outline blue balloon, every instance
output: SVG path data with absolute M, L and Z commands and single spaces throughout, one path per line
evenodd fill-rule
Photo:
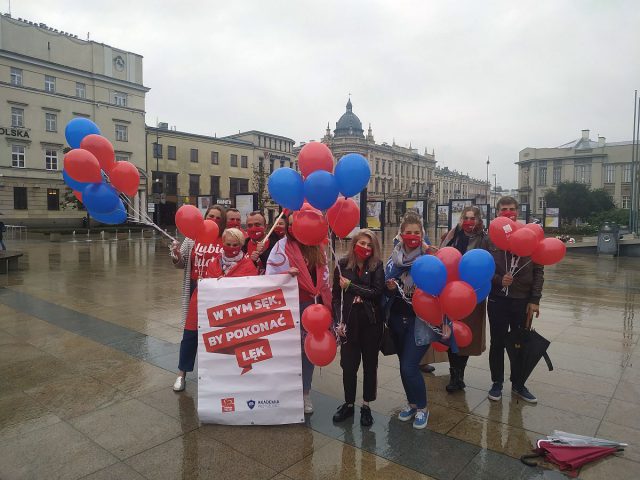
M 304 185 L 303 180 L 300 174 L 294 170 L 288 167 L 283 167 L 276 170 L 269 176 L 268 183 L 268 188 L 270 195 L 273 200 L 284 208 L 291 210 L 299 210 L 304 202 Z
M 360 154 L 351 153 L 343 156 L 337 164 L 334 170 L 334 174 L 340 191 L 346 198 L 357 194 L 363 190 L 368 184 L 371 173 L 368 161 Z
M 118 199 L 118 206 L 113 211 L 106 213 L 93 213 L 89 212 L 92 218 L 102 223 L 113 225 L 118 224 L 124 223 L 127 219 L 127 214 L 123 203 L 121 199 Z
M 446 267 L 442 261 L 436 257 L 431 255 L 423 255 L 414 262 L 411 268 L 411 275 L 416 286 L 427 293 L 435 296 L 440 294 L 446 283 L 447 277 Z
M 476 294 L 478 304 L 485 300 L 491 292 L 492 284 L 490 280 L 474 290 Z
M 75 117 L 65 126 L 65 137 L 69 146 L 72 148 L 80 148 L 80 143 L 85 136 L 92 134 L 96 134 L 100 135 L 100 131 L 97 125 L 89 119 L 81 117 Z
M 304 182 L 304 194 L 307 200 L 311 205 L 320 210 L 324 210 L 329 208 L 336 202 L 339 192 L 337 183 L 335 177 L 330 173 L 324 170 L 318 170 L 311 173 Z
M 475 289 L 480 287 L 492 279 L 495 272 L 495 262 L 492 255 L 488 251 L 481 249 L 474 249 L 466 252 L 462 257 L 459 264 L 459 270 L 460 280 L 467 282 Z
M 65 184 L 73 190 L 77 191 L 82 192 L 86 186 L 90 185 L 92 183 L 89 183 L 79 182 L 73 179 L 68 175 L 66 171 L 63 170 L 63 177 Z
M 87 186 L 83 191 L 83 203 L 91 215 L 94 216 L 97 214 L 111 212 L 115 210 L 119 204 L 120 200 L 118 193 L 113 187 L 105 183 L 95 183 Z

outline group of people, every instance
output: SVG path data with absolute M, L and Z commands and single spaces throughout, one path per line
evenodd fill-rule
M 454 353 L 449 351 L 446 358 L 429 348 L 432 342 L 449 339 L 451 332 L 445 323 L 441 329 L 434 329 L 416 317 L 411 301 L 415 288 L 410 268 L 420 256 L 434 253 L 438 248 L 429 245 L 420 216 L 410 212 L 404 216 L 390 258 L 384 263 L 379 239 L 372 230 L 362 229 L 353 236 L 344 257 L 338 260 L 331 278 L 324 246 L 308 246 L 296 240 L 292 227 L 293 215 L 281 216 L 271 235 L 266 238 L 266 219 L 260 212 L 251 212 L 246 219 L 246 231 L 241 230 L 240 212 L 215 205 L 206 210 L 205 218 L 215 221 L 222 233 L 217 243 L 204 248 L 189 239 L 171 245 L 171 255 L 176 266 L 184 269 L 183 304 L 184 333 L 180 347 L 179 374 L 173 387 L 176 392 L 184 390 L 186 373 L 193 370 L 197 347 L 197 279 L 287 273 L 298 278 L 300 311 L 315 303 L 321 303 L 332 309 L 335 334 L 340 343 L 340 363 L 343 373 L 344 401 L 333 416 L 334 422 L 343 422 L 355 414 L 357 375 L 361 363 L 363 368 L 363 385 L 360 424 L 369 427 L 373 422 L 370 403 L 376 399 L 378 356 L 385 330 L 392 340 L 399 359 L 400 375 L 408 402 L 398 415 L 399 421 L 412 422 L 415 429 L 425 428 L 428 422 L 427 391 L 422 371 L 425 364 L 449 360 L 450 378 L 446 390 L 452 394 L 465 388 L 464 375 L 469 355 L 481 355 L 485 348 L 485 324 L 488 311 L 491 339 L 489 357 L 492 384 L 487 397 L 495 402 L 501 400 L 504 381 L 504 361 L 505 339 L 508 331 L 530 327 L 533 316 L 538 316 L 543 280 L 543 267 L 531 262 L 529 257 L 516 257 L 492 244 L 486 233 L 480 209 L 472 205 L 463 210 L 458 224 L 443 237 L 439 247 L 450 246 L 463 253 L 480 247 L 491 252 L 496 264 L 491 293 L 464 321 L 473 333 L 472 343 Z M 309 414 L 314 411 L 310 396 L 314 367 L 302 349 L 302 370 L 304 411 Z M 517 220 L 518 203 L 513 197 L 502 197 L 497 204 L 498 215 Z M 513 393 L 529 403 L 536 403 L 536 397 L 525 387 L 523 379 L 511 376 Z M 301 324 L 301 345 L 308 333 Z M 511 274 L 514 264 L 517 268 L 517 275 Z M 512 372 L 519 371 L 512 361 Z

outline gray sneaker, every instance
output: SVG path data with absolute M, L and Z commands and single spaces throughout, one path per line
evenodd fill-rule
M 493 401 L 497 401 L 501 400 L 502 396 L 502 394 L 503 384 L 499 382 L 494 382 L 489 392 L 488 393 L 488 399 L 492 400 Z
M 537 399 L 525 386 L 519 387 L 515 387 L 515 385 L 512 389 L 512 392 L 518 396 L 523 400 L 529 403 L 533 404 L 537 403 Z

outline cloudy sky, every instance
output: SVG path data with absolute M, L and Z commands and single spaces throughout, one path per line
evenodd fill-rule
M 136 0 L 132 1 L 58 0 L 13 0 L 11 14 L 79 35 L 144 55 L 144 84 L 152 89 L 147 96 L 147 124 L 165 121 L 183 131 L 220 136 L 252 129 L 276 133 L 299 141 L 320 140 L 329 121 L 333 130 L 351 92 L 354 109 L 366 128 L 371 123 L 376 140 L 435 151 L 438 163 L 485 179 L 487 155 L 491 158 L 490 174 L 497 173 L 499 183 L 508 188 L 517 186 L 515 162 L 522 147 L 557 146 L 578 137 L 581 129 L 590 129 L 592 139 L 601 133 L 610 141 L 631 140 L 634 90 L 640 86 L 640 10 L 635 0 L 438 1 L 434 0 L 274 0 L 198 1 Z M 0 0 L 0 9 L 6 13 L 10 0 Z

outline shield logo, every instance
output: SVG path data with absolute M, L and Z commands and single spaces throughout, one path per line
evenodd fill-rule
M 248 402 L 247 400 L 247 404 L 249 408 L 249 409 L 253 409 L 255 406 L 255 401 L 253 400 L 249 400 Z

